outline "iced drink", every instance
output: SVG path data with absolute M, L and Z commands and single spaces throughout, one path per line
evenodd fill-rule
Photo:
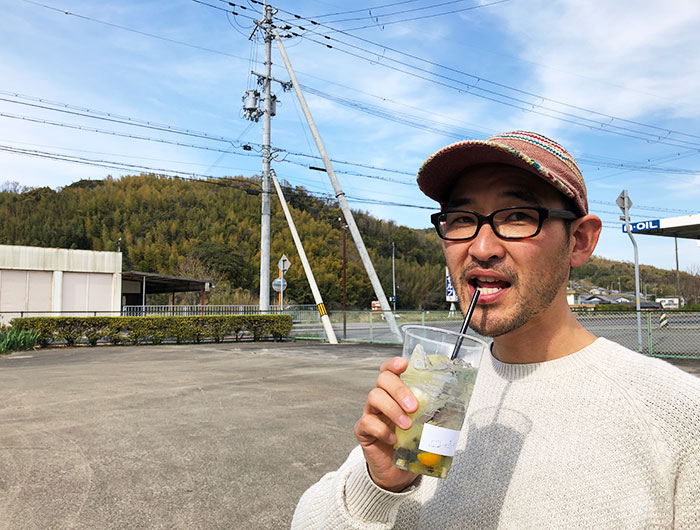
M 397 441 L 394 447 L 393 463 L 397 467 L 417 473 L 445 479 L 450 467 L 476 378 L 481 356 L 487 345 L 478 339 L 445 330 L 420 326 L 406 326 L 405 330 L 404 355 L 410 361 L 407 369 L 401 376 L 402 381 L 408 386 L 418 401 L 419 409 L 410 416 L 414 424 L 407 430 L 396 428 Z M 461 335 L 462 343 L 455 360 L 450 359 L 455 344 Z

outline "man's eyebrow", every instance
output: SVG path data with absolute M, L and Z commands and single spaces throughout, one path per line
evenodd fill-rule
M 457 208 L 474 204 L 474 200 L 465 196 L 464 198 L 458 198 L 450 200 L 447 204 L 445 204 L 444 208 Z
M 503 193 L 504 196 L 513 198 L 518 199 L 526 203 L 533 204 L 541 207 L 541 202 L 537 195 L 529 191 L 525 190 L 509 190 Z
M 527 190 L 514 189 L 512 190 L 508 190 L 502 193 L 502 197 L 517 199 L 527 204 L 533 204 L 531 205 L 541 206 L 542 204 L 537 195 Z M 467 197 L 457 197 L 459 198 L 452 199 L 443 207 L 447 209 L 457 208 L 474 205 L 475 203 L 474 199 Z

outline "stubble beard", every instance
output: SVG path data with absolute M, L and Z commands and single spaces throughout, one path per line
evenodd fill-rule
M 511 284 L 510 291 L 515 294 L 515 302 L 512 308 L 494 307 L 487 305 L 479 305 L 469 326 L 481 336 L 496 337 L 506 334 L 523 326 L 535 316 L 549 307 L 556 297 L 562 285 L 568 281 L 569 273 L 567 246 L 563 246 L 558 253 L 543 265 L 548 273 L 533 271 L 530 277 L 523 280 L 513 268 L 506 266 L 495 266 L 489 267 L 506 276 Z M 472 267 L 466 267 L 460 276 L 459 297 L 463 304 L 462 309 L 465 313 L 470 298 L 466 276 Z

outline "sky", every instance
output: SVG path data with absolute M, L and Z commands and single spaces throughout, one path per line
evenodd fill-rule
M 563 0 L 369 0 L 365 3 L 334 0 L 278 0 L 274 17 L 283 41 L 319 131 L 352 208 L 413 228 L 427 228 L 436 204 L 418 191 L 414 175 L 426 157 L 449 143 L 515 130 L 539 131 L 562 144 L 576 157 L 586 180 L 591 212 L 601 217 L 604 228 L 595 255 L 633 262 L 633 244 L 622 231 L 616 199 L 624 188 L 632 200 L 633 222 L 700 213 L 700 31 L 700 3 L 690 0 L 591 1 Z M 265 48 L 260 30 L 250 38 L 263 10 L 259 2 L 243 0 L 239 4 L 216 0 L 2 0 L 0 56 L 0 183 L 17 182 L 20 186 L 60 188 L 78 180 L 150 172 L 197 178 L 261 174 L 262 121 L 249 121 L 243 116 L 242 95 L 259 86 L 252 72 L 264 73 Z M 318 195 L 333 193 L 327 174 L 308 168 L 322 165 L 294 92 L 273 81 L 272 91 L 279 100 L 270 130 L 276 176 Z M 640 263 L 670 269 L 676 268 L 674 238 L 637 235 Z M 679 269 L 700 273 L 700 247 L 696 240 L 678 239 Z M 272 45 L 272 77 L 282 82 L 290 80 L 277 47 Z

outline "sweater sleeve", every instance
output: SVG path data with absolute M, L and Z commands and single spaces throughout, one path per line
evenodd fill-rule
M 296 508 L 291 525 L 291 530 L 313 530 L 317 529 L 332 530 L 388 530 L 394 527 L 399 507 L 403 501 L 414 496 L 421 478 L 403 493 L 393 493 L 378 487 L 369 476 L 360 446 L 352 451 L 344 464 L 336 471 L 327 474 L 303 494 Z
M 695 530 L 700 528 L 700 428 L 698 428 L 694 442 L 684 453 L 681 457 L 676 478 L 674 501 L 674 529 L 681 530 Z

